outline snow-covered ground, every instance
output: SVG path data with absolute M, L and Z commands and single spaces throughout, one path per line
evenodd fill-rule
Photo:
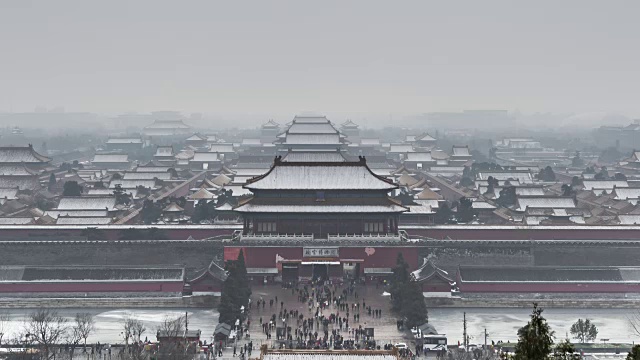
M 486 327 L 490 340 L 514 341 L 517 337 L 517 330 L 528 321 L 531 309 L 499 308 L 473 308 L 467 309 L 431 308 L 429 312 L 430 321 L 440 333 L 447 334 L 450 345 L 462 339 L 463 311 L 467 313 L 468 331 L 472 338 L 472 343 L 484 343 L 483 333 Z M 90 337 L 88 341 L 114 344 L 122 343 L 122 320 L 128 316 L 141 320 L 148 329 L 143 336 L 155 341 L 155 331 L 159 324 L 167 317 L 175 318 L 189 312 L 189 329 L 198 329 L 202 331 L 202 338 L 209 342 L 218 319 L 218 314 L 215 310 L 193 309 L 118 309 L 114 310 L 98 309 L 63 309 L 58 312 L 68 318 L 71 323 L 76 312 L 89 312 L 95 315 L 97 331 Z M 568 332 L 571 325 L 579 318 L 590 318 L 597 326 L 599 330 L 598 339 L 605 338 L 612 342 L 627 342 L 638 341 L 640 337 L 633 335 L 627 319 L 637 310 L 615 309 L 545 309 L 543 314 L 548 320 L 558 339 L 564 338 Z M 11 321 L 5 330 L 4 342 L 24 326 L 24 322 L 29 310 L 13 309 L 0 311 L 10 313 Z
M 512 341 L 517 339 L 517 330 L 529 320 L 531 309 L 503 308 L 486 308 L 454 309 L 434 308 L 429 310 L 430 321 L 439 332 L 447 335 L 449 343 L 452 344 L 463 340 L 463 313 L 466 312 L 468 332 L 472 337 L 471 343 L 484 344 L 484 329 L 487 328 L 489 342 L 493 340 Z M 558 340 L 564 339 L 569 332 L 571 325 L 580 318 L 589 318 L 598 327 L 599 333 L 597 339 L 609 339 L 608 343 L 617 342 L 629 343 L 640 340 L 640 336 L 633 335 L 627 319 L 639 310 L 627 309 L 545 309 L 543 315 L 548 321 Z
M 81 309 L 62 309 L 57 312 L 68 319 L 70 325 L 73 324 L 75 314 L 79 312 L 87 312 L 93 314 L 96 324 L 96 331 L 89 337 L 88 342 L 95 342 L 115 344 L 123 342 L 122 333 L 123 319 L 129 317 L 140 320 L 144 323 L 147 329 L 143 336 L 155 341 L 156 330 L 163 320 L 168 317 L 172 319 L 182 316 L 187 312 L 188 316 L 189 329 L 198 329 L 202 331 L 202 340 L 210 341 L 219 315 L 216 310 L 194 309 Z M 23 329 L 30 310 L 24 309 L 12 309 L 8 310 L 0 310 L 0 313 L 9 313 L 10 320 L 4 331 L 3 342 L 12 339 Z

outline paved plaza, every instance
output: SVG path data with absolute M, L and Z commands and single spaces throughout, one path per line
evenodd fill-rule
M 385 290 L 381 285 L 378 289 L 373 285 L 357 285 L 353 293 L 347 296 L 346 302 L 350 305 L 349 328 L 374 328 L 374 338 L 378 344 L 405 342 L 413 348 L 411 332 L 400 332 L 396 326 L 396 318 L 392 313 L 390 308 L 391 304 L 389 296 L 382 295 Z M 282 302 L 286 310 L 298 310 L 299 314 L 303 314 L 305 318 L 315 316 L 315 306 L 311 311 L 306 302 L 299 301 L 296 289 L 286 289 L 278 285 L 252 286 L 252 307 L 250 315 L 250 327 L 249 332 L 255 348 L 259 345 L 266 343 L 270 346 L 274 345 L 275 339 L 275 330 L 270 341 L 263 332 L 260 323 L 260 317 L 263 321 L 268 321 L 274 314 L 278 317 L 280 310 L 280 303 Z M 342 317 L 346 316 L 346 312 L 338 309 L 333 303 L 320 312 L 326 317 L 332 314 L 338 314 Z M 362 300 L 366 301 L 364 306 L 381 311 L 381 316 L 377 317 L 371 316 L 362 307 Z M 355 335 L 351 332 L 347 331 L 343 328 L 341 335 L 348 340 L 355 340 Z M 267 304 L 263 307 L 254 306 L 261 297 Z M 287 326 L 295 327 L 296 319 L 290 318 L 287 322 Z M 279 303 L 270 308 L 269 301 L 277 297 Z M 359 310 L 354 312 L 352 305 L 355 301 L 360 304 Z M 340 327 L 336 324 L 329 324 L 329 332 Z M 337 294 L 341 294 L 346 287 L 337 286 Z M 360 314 L 359 321 L 353 321 L 353 313 Z M 301 288 L 304 285 L 297 285 Z M 358 299 L 355 298 L 357 292 Z

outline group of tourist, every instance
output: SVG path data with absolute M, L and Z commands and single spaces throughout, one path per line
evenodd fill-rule
M 365 298 L 360 302 L 354 281 L 346 284 L 336 284 L 329 282 L 317 281 L 297 287 L 285 287 L 291 290 L 291 295 L 297 295 L 297 302 L 305 305 L 306 310 L 294 309 L 295 305 L 286 304 L 284 300 L 275 296 L 270 299 L 259 298 L 256 302 L 256 312 L 266 311 L 267 302 L 271 316 L 259 316 L 261 332 L 270 340 L 275 330 L 275 338 L 281 345 L 296 348 L 357 348 L 364 342 L 372 340 L 372 338 L 360 323 L 360 314 L 375 317 L 382 317 L 382 310 L 367 306 Z M 350 325 L 358 322 L 358 326 Z

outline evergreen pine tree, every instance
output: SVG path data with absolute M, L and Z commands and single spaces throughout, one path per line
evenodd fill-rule
M 539 360 L 547 359 L 553 350 L 553 341 L 554 333 L 550 328 L 546 320 L 542 315 L 543 309 L 538 307 L 536 302 L 533 309 L 530 321 L 524 326 L 518 330 L 518 342 L 515 348 L 515 360 Z

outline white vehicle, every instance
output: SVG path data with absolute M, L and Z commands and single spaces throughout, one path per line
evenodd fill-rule
M 396 348 L 401 349 L 406 349 L 408 348 L 406 343 L 398 343 L 394 345 Z
M 431 351 L 438 350 L 444 348 L 446 349 L 447 342 L 447 338 L 445 334 L 438 334 L 434 335 L 423 335 L 423 351 Z

